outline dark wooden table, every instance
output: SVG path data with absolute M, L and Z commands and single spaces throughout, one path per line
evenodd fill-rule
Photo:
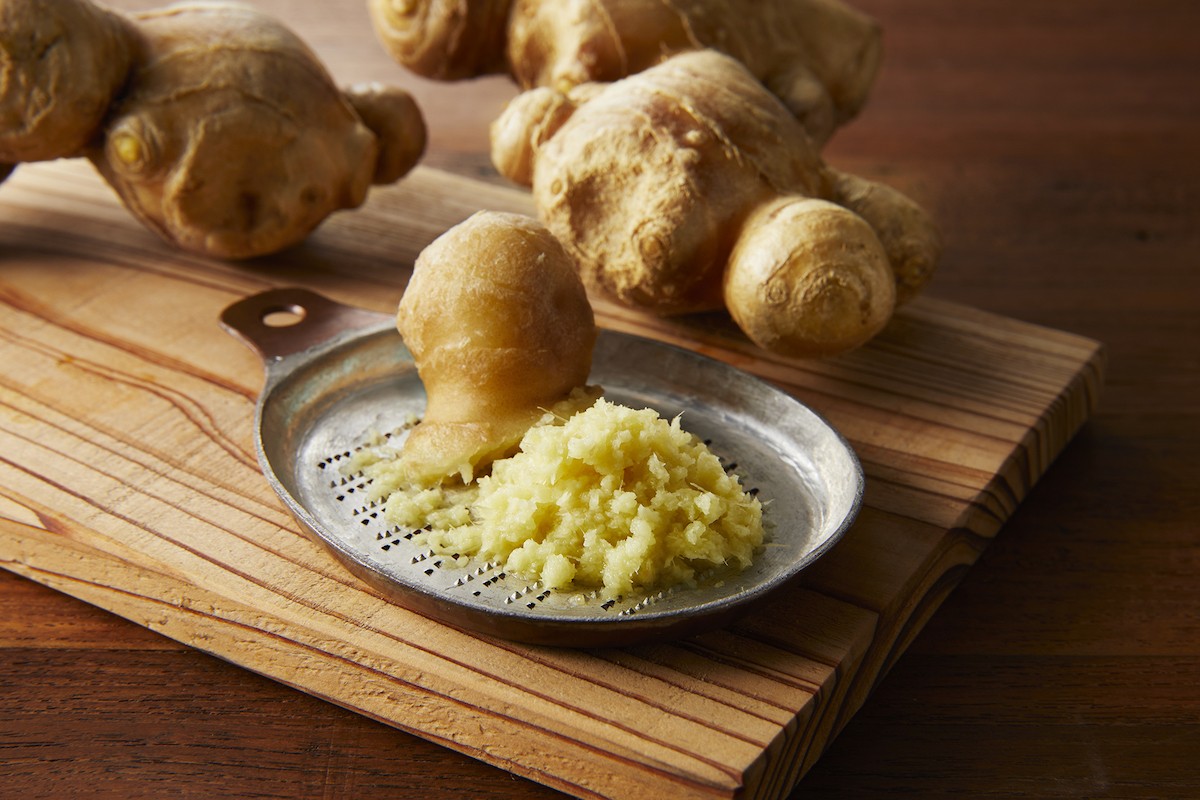
M 933 209 L 944 228 L 948 248 L 930 294 L 1097 339 L 1109 347 L 1108 379 L 1099 412 L 1056 462 L 975 566 L 795 792 L 792 797 L 1196 797 L 1200 787 L 1200 266 L 1200 4 L 1185 0 L 1014 3 L 997 0 L 858 0 L 886 26 L 887 60 L 868 107 L 825 151 L 831 163 L 899 185 Z M 0 797 L 540 798 L 557 793 L 251 674 L 39 585 L 0 570 Z M 417 81 L 389 62 L 372 38 L 363 2 L 257 2 L 287 18 L 345 82 L 374 79 L 412 86 L 431 126 L 429 165 L 495 180 L 487 156 L 486 126 L 513 92 L 501 79 L 447 86 Z

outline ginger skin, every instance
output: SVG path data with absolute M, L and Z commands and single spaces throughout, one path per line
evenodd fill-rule
M 237 260 L 272 253 L 299 242 L 333 212 L 362 204 L 372 183 L 392 182 L 411 170 L 425 150 L 425 127 L 417 106 L 405 91 L 374 86 L 339 90 L 314 53 L 280 21 L 246 6 L 220 2 L 200 2 L 126 15 L 104 9 L 88 0 L 0 0 L 1 95 L 27 99 L 4 105 L 16 111 L 0 117 L 0 165 L 59 158 L 87 157 L 138 219 L 176 247 L 203 255 Z
M 440 236 L 420 253 L 397 312 L 397 328 L 413 356 L 427 396 L 426 413 L 404 443 L 400 462 L 408 481 L 431 486 L 456 475 L 466 481 L 494 460 L 511 454 L 528 428 L 550 409 L 565 416 L 591 403 L 595 396 L 583 390 L 589 373 L 596 332 L 593 313 L 582 283 L 558 241 L 535 219 L 513 214 L 481 211 Z
M 0 0 L 0 164 L 14 169 L 18 163 L 53 159 L 68 154 L 78 154 L 99 128 L 131 65 L 134 38 L 124 17 L 90 2 L 30 2 L 26 0 Z
M 507 74 L 524 90 L 545 86 L 564 92 L 583 83 L 615 81 L 651 67 L 675 53 L 708 48 L 717 49 L 743 62 L 753 75 L 779 97 L 820 145 L 863 107 L 881 61 L 881 31 L 878 23 L 837 0 L 368 0 L 377 34 L 396 61 L 422 76 L 443 80 L 458 80 L 486 74 Z
M 589 290 L 626 305 L 666 314 L 725 308 L 754 343 L 784 355 L 806 357 L 832 356 L 860 346 L 882 330 L 897 304 L 913 297 L 931 277 L 940 253 L 939 232 L 922 208 L 895 190 L 829 168 L 799 122 L 739 62 L 714 51 L 684 53 L 614 84 L 583 86 L 565 95 L 543 87 L 515 97 L 492 128 L 493 162 L 512 180 L 531 186 L 540 218 L 565 245 Z

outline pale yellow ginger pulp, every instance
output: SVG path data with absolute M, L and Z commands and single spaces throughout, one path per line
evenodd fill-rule
M 388 497 L 385 513 L 391 523 L 413 529 L 431 526 L 425 538 L 436 552 L 502 563 L 504 570 L 554 589 L 598 590 L 608 597 L 693 583 L 699 574 L 717 567 L 746 568 L 763 540 L 761 505 L 724 468 L 708 447 L 682 428 L 679 417 L 667 422 L 651 409 L 636 410 L 600 399 L 590 408 L 553 424 L 540 424 L 527 431 L 515 456 L 494 462 L 491 474 L 466 487 L 396 489 Z M 378 474 L 387 474 L 385 461 L 373 467 Z

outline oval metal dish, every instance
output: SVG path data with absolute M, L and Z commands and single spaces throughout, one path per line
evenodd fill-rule
M 580 647 L 620 645 L 680 635 L 725 624 L 810 565 L 841 537 L 862 505 L 863 473 L 854 452 L 832 427 L 796 399 L 745 372 L 695 353 L 630 335 L 603 331 L 598 336 L 590 382 L 602 386 L 607 399 L 635 407 L 652 407 L 667 419 L 683 413 L 683 427 L 702 439 L 763 503 L 767 543 L 747 570 L 706 576 L 699 586 L 609 601 L 584 593 L 550 592 L 484 562 L 461 566 L 413 543 L 413 533 L 386 524 L 381 507 L 367 501 L 367 478 L 344 470 L 344 464 L 376 434 L 392 435 L 392 444 L 400 444 L 411 419 L 424 412 L 425 394 L 411 357 L 395 329 L 393 317 L 339 304 L 304 289 L 278 289 L 249 297 L 225 309 L 220 322 L 262 356 L 267 376 L 256 410 L 257 455 L 268 482 L 303 528 L 359 577 L 402 605 L 459 628 L 526 642 Z M 295 324 L 281 327 L 269 324 L 272 314 L 290 313 Z

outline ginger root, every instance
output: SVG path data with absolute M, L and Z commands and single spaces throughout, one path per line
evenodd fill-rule
M 423 76 L 443 80 L 458 80 L 486 74 L 508 74 L 524 90 L 544 86 L 564 92 L 582 83 L 615 81 L 646 69 L 679 52 L 713 48 L 738 59 L 793 112 L 816 142 L 822 143 L 860 110 L 874 81 L 881 58 L 881 31 L 877 22 L 837 0 L 369 0 L 373 23 L 381 41 L 398 63 Z
M 0 163 L 13 168 L 18 163 L 53 159 L 82 151 L 100 127 L 112 101 L 127 77 L 133 57 L 133 39 L 126 19 L 114 12 L 89 2 L 32 2 L 28 0 L 0 0 Z
M 841 353 L 867 342 L 888 322 L 896 305 L 913 297 L 931 277 L 940 253 L 940 236 L 931 219 L 916 203 L 893 189 L 830 169 L 797 119 L 737 61 L 713 50 L 679 54 L 658 65 L 613 84 L 581 86 L 565 94 L 544 87 L 516 96 L 492 127 L 492 158 L 498 169 L 514 181 L 532 186 L 537 213 L 570 253 L 589 289 L 623 304 L 665 314 L 726 308 L 745 333 L 760 346 L 785 355 L 815 357 Z
M 274 252 L 301 241 L 332 212 L 361 205 L 371 184 L 395 181 L 416 165 L 425 147 L 425 125 L 415 102 L 403 89 L 373 86 L 339 90 L 315 54 L 280 21 L 246 6 L 220 2 L 198 2 L 127 15 L 108 10 L 88 0 L 0 0 L 0 176 L 21 162 L 87 156 L 135 216 L 169 242 L 187 251 L 223 258 L 246 258 Z
M 420 253 L 397 311 L 397 328 L 413 356 L 427 396 L 426 412 L 404 443 L 400 462 L 407 479 L 417 484 L 436 484 L 450 476 L 460 475 L 464 482 L 498 458 L 510 455 L 530 426 L 549 410 L 566 417 L 594 401 L 594 391 L 585 389 L 596 335 L 593 313 L 581 281 L 558 241 L 535 219 L 513 214 L 481 211 L 443 234 Z

